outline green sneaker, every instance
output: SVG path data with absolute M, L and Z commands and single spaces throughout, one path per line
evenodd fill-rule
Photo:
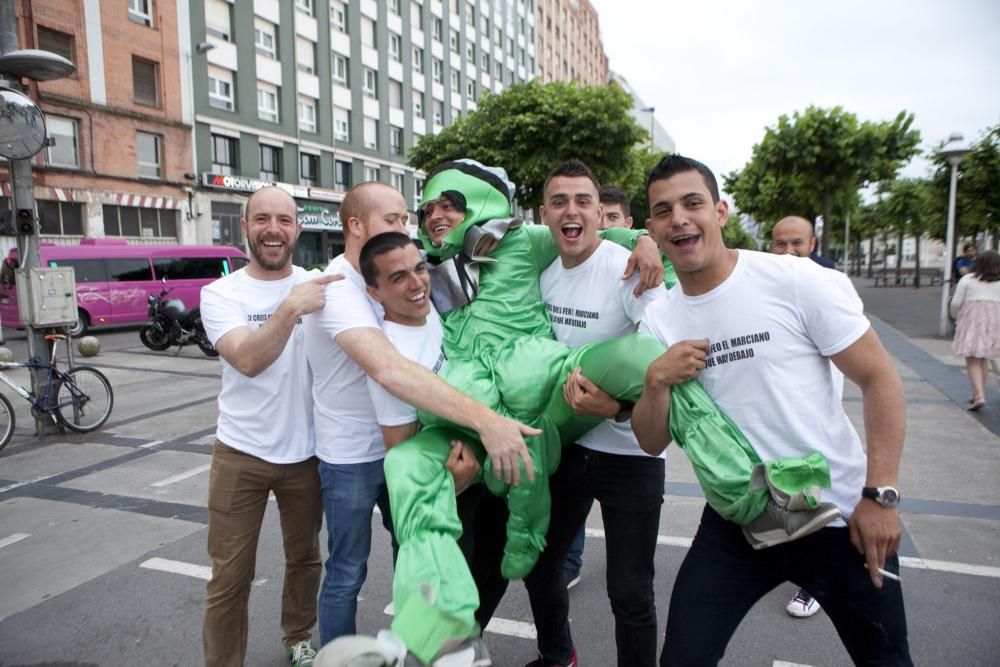
M 286 653 L 292 667 L 312 667 L 316 654 L 315 648 L 310 640 L 303 640 L 291 646 L 286 646 Z

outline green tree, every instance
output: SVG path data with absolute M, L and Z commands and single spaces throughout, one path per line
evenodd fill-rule
M 477 111 L 468 114 L 436 135 L 425 135 L 412 150 L 409 161 L 411 166 L 428 172 L 446 159 L 471 158 L 490 165 L 503 166 L 517 186 L 516 198 L 521 207 L 535 209 L 541 204 L 544 181 L 550 171 L 562 161 L 572 158 L 580 159 L 590 167 L 599 181 L 613 183 L 631 193 L 636 191 L 641 173 L 636 145 L 649 136 L 628 113 L 632 105 L 631 97 L 618 86 L 584 86 L 563 82 L 544 84 L 533 82 L 511 86 L 498 95 L 486 94 L 479 100 Z
M 728 221 L 723 228 L 723 239 L 727 248 L 733 248 L 754 250 L 758 249 L 757 244 L 746 228 L 746 217 L 734 210 L 730 209 Z
M 803 112 L 780 116 L 776 126 L 766 128 L 764 138 L 754 148 L 751 160 L 743 169 L 724 176 L 725 189 L 732 194 L 738 208 L 763 222 L 768 233 L 775 222 L 785 215 L 796 214 L 809 218 L 822 214 L 826 230 L 832 230 L 843 224 L 833 215 L 853 205 L 858 190 L 869 183 L 891 179 L 908 160 L 918 152 L 919 131 L 911 129 L 913 115 L 901 111 L 893 121 L 883 122 L 859 121 L 855 114 L 844 111 L 840 106 L 827 109 L 810 106 Z M 823 233 L 823 254 L 828 251 L 831 234 Z
M 959 180 L 956 195 L 956 239 L 973 236 L 981 232 L 991 233 L 995 239 L 1000 229 L 1000 124 L 986 130 L 981 138 L 970 146 L 971 150 L 962 160 L 959 166 Z M 935 150 L 933 159 L 936 169 L 931 178 L 933 185 L 933 206 L 937 214 L 929 232 L 938 238 L 944 239 L 946 234 L 947 206 L 950 185 L 951 167 L 944 158 L 938 157 Z
M 912 236 L 915 240 L 915 264 L 914 287 L 920 287 L 920 243 L 922 236 L 929 231 L 937 216 L 937 208 L 934 204 L 935 191 L 931 182 L 926 179 L 900 179 L 887 184 L 887 197 L 883 201 L 883 213 L 891 220 L 890 225 L 900 238 L 897 244 L 901 249 L 903 236 Z M 902 262 L 898 261 L 896 267 L 898 275 Z

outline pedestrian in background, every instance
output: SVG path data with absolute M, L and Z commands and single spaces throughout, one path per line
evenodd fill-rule
M 951 315 L 956 321 L 956 331 L 953 343 L 954 354 L 964 356 L 972 393 L 967 409 L 975 412 L 985 405 L 985 386 L 988 359 L 1000 357 L 1000 254 L 994 251 L 986 251 L 976 257 L 970 273 L 960 279 L 950 306 Z

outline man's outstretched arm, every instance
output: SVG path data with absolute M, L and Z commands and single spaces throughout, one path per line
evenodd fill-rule
M 524 462 L 529 480 L 534 480 L 533 464 L 523 439 L 523 435 L 539 435 L 541 431 L 500 415 L 478 402 L 464 395 L 426 368 L 402 356 L 377 328 L 362 327 L 345 330 L 336 336 L 336 342 L 342 349 L 365 373 L 391 393 L 407 403 L 477 432 L 492 462 L 495 476 L 515 485 L 520 483 L 519 459 Z

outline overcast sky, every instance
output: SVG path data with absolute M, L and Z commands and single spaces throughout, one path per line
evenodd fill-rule
M 703 161 L 718 174 L 743 167 L 768 126 L 775 125 L 779 116 L 803 110 L 811 104 L 824 107 L 840 105 L 863 120 L 891 120 L 901 109 L 914 113 L 924 150 L 946 139 L 952 131 L 960 131 L 968 142 L 979 137 L 986 127 L 1000 123 L 1000 2 L 992 0 L 773 0 L 677 2 L 673 0 L 590 0 L 599 13 L 604 47 L 612 70 L 624 76 L 648 105 L 656 106 L 656 118 L 673 137 L 680 152 Z M 906 176 L 926 175 L 928 163 L 917 160 L 905 169 Z

